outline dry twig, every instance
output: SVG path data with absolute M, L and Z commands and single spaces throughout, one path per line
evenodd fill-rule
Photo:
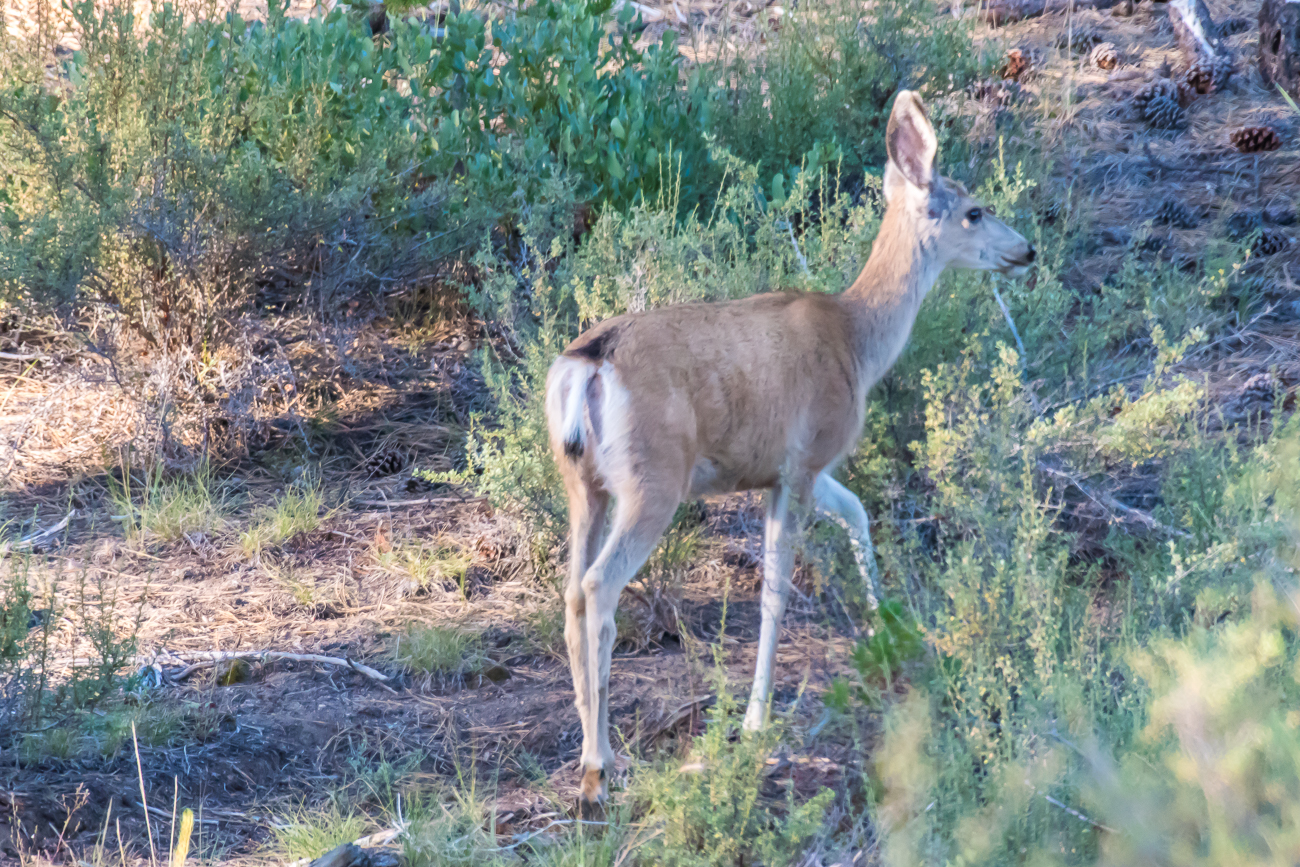
M 175 655 L 183 659 L 187 657 L 197 660 L 175 675 L 170 678 L 178 682 L 186 679 L 196 671 L 213 666 L 221 662 L 239 659 L 278 660 L 315 663 L 349 668 L 377 682 L 391 692 L 396 692 L 384 684 L 392 678 L 372 668 L 351 659 L 313 654 L 303 654 L 265 650 L 258 651 L 213 651 L 209 652 L 197 651 L 182 652 Z

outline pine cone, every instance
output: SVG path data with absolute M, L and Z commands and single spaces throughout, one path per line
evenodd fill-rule
M 372 477 L 386 476 L 396 474 L 404 469 L 406 462 L 405 456 L 398 451 L 390 449 L 384 449 L 371 457 L 366 463 L 366 469 Z
M 1155 222 L 1167 224 L 1179 229 L 1192 229 L 1196 227 L 1199 221 L 1194 213 L 1182 202 L 1171 198 L 1164 201 L 1158 209 L 1155 216 Z
M 1233 71 L 1232 63 L 1227 57 L 1217 56 L 1213 58 L 1199 58 L 1181 75 L 1181 81 L 1198 94 L 1207 94 L 1221 91 Z
M 1230 141 L 1237 150 L 1243 153 L 1254 153 L 1277 150 L 1282 144 L 1281 138 L 1275 130 L 1268 126 L 1245 127 L 1230 133 Z
M 1183 108 L 1176 100 L 1163 96 L 1156 96 L 1147 103 L 1144 113 L 1144 118 L 1154 129 L 1177 130 L 1185 128 L 1187 123 L 1186 114 Z
M 1179 103 L 1179 89 L 1171 80 L 1163 78 L 1157 78 L 1139 90 L 1132 96 L 1131 101 L 1136 116 L 1142 119 L 1146 119 L 1147 108 L 1152 100 L 1161 97 Z
M 1082 54 L 1090 51 L 1099 43 L 1103 42 L 1103 37 L 1094 30 L 1084 29 L 1069 33 L 1063 32 L 1057 35 L 1056 48 L 1064 48 L 1069 47 L 1073 52 Z
M 1107 70 L 1113 70 L 1119 65 L 1120 57 L 1116 48 L 1112 43 L 1104 42 L 1094 47 L 1089 56 L 1089 62 L 1098 69 Z
M 1251 248 L 1251 254 L 1255 256 L 1267 256 L 1282 252 L 1289 246 L 1289 238 L 1279 230 L 1271 228 L 1264 228 Z
M 1000 71 L 1001 77 L 1005 79 L 1018 80 L 1031 70 L 1031 59 L 1020 49 L 1010 49 L 1007 54 Z

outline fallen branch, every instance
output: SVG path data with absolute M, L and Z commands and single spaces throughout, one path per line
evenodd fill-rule
M 301 654 L 266 650 L 256 651 L 205 652 L 199 651 L 185 652 L 175 655 L 182 660 L 186 657 L 198 660 L 170 678 L 175 682 L 183 681 L 196 671 L 230 660 L 277 660 L 315 663 L 349 668 L 377 682 L 382 686 L 392 678 L 372 668 L 350 659 L 312 654 Z
M 177 816 L 162 809 L 154 806 L 146 804 L 144 809 L 150 814 L 166 820 L 175 821 Z M 215 825 L 220 825 L 219 820 L 208 818 L 196 818 L 195 821 L 202 824 Z
M 1089 817 L 1081 812 L 1076 810 L 1047 794 L 1038 792 L 1049 803 L 1063 810 L 1079 820 L 1088 824 L 1097 829 L 1106 831 L 1110 833 L 1117 833 L 1114 829 Z
M 477 503 L 486 501 L 487 497 L 466 498 L 450 497 L 442 498 L 427 498 L 395 501 L 381 500 L 363 500 L 353 501 L 354 505 L 370 507 L 386 507 L 391 508 L 424 505 L 459 504 Z
M 15 543 L 6 542 L 0 545 L 0 556 L 12 551 L 25 550 L 40 544 L 58 533 L 67 527 L 75 512 L 70 512 L 63 519 L 56 524 L 44 530 L 37 532 L 22 539 Z
M 985 22 L 993 26 L 997 26 L 1047 14 L 1067 14 L 1070 10 L 1093 9 L 1108 9 L 1117 4 L 1122 0 L 993 0 L 979 12 Z
M 1152 529 L 1158 530 L 1170 536 L 1187 537 L 1187 533 L 1165 525 L 1146 512 L 1123 504 L 1108 494 L 1095 494 L 1081 480 L 1066 472 L 1054 468 L 1040 462 L 1038 466 L 1041 471 L 1064 480 L 1104 511 L 1111 513 L 1112 521 L 1116 512 L 1129 516 L 1137 523 Z

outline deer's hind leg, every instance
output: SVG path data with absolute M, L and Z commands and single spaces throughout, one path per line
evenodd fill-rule
M 582 580 L 599 551 L 599 542 L 607 521 L 609 495 L 593 480 L 583 477 L 579 468 L 574 467 L 565 473 L 569 505 L 570 535 L 570 566 L 565 588 L 565 637 L 574 685 L 575 701 L 582 727 L 584 743 L 599 736 L 596 730 L 596 710 L 588 703 L 591 692 L 588 681 L 589 657 L 586 622 L 588 607 Z
M 870 533 L 870 524 L 866 511 L 858 497 L 824 471 L 817 476 L 814 487 L 814 497 L 817 510 L 839 523 L 847 532 L 854 557 L 867 592 L 869 606 L 873 611 L 878 607 L 879 591 L 879 573 Z
M 609 736 L 609 680 L 612 652 L 616 635 L 615 612 L 621 591 L 646 561 L 670 524 L 681 497 L 682 491 L 641 481 L 617 490 L 610 534 L 596 559 L 581 580 L 581 589 L 586 606 L 587 690 L 587 707 L 594 720 L 595 737 L 585 730 L 582 757 L 581 801 L 589 805 L 603 801 L 607 794 L 607 773 L 612 770 L 614 755 Z

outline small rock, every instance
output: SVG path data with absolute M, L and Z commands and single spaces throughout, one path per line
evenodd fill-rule
M 229 686 L 249 680 L 252 673 L 251 665 L 245 659 L 232 659 L 223 662 L 214 667 L 213 678 L 215 683 L 222 686 Z
M 1294 224 L 1297 219 L 1297 214 L 1295 208 L 1289 204 L 1285 204 L 1266 208 L 1263 213 L 1263 217 L 1264 221 L 1281 226 L 1288 226 Z

